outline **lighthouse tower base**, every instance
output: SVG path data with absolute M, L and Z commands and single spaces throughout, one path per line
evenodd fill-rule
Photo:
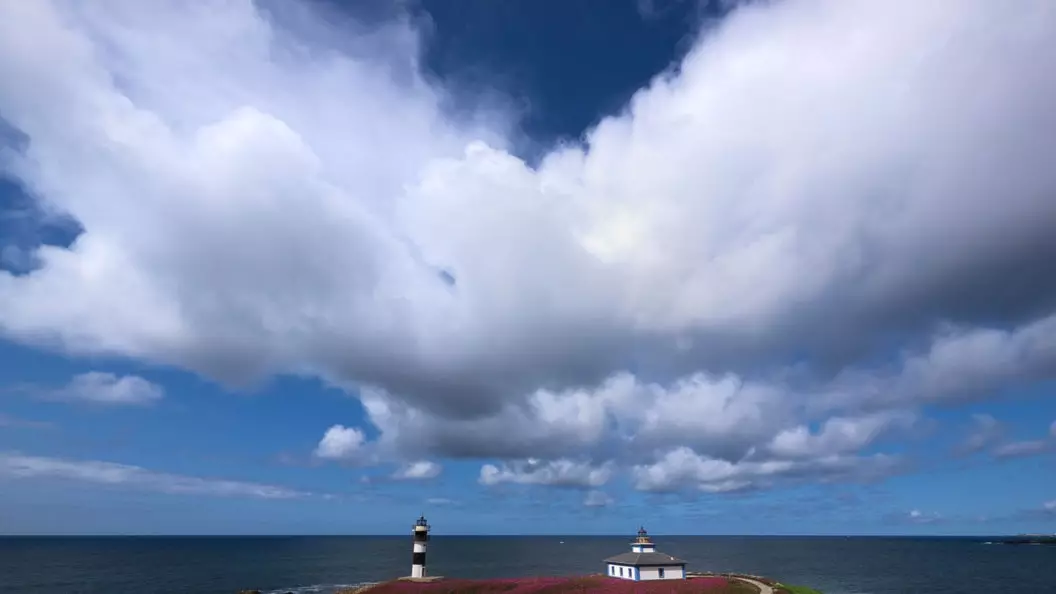
M 428 583 L 438 581 L 445 578 L 442 576 L 434 576 L 420 577 L 406 576 L 404 577 L 397 578 L 398 581 L 406 581 L 420 583 Z

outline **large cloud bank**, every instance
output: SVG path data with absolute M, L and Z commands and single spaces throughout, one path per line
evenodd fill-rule
M 534 168 L 505 150 L 502 114 L 446 110 L 453 92 L 426 83 L 418 71 L 419 38 L 401 21 L 371 29 L 322 19 L 289 3 L 278 13 L 244 0 L 208 3 L 108 1 L 106 9 L 75 2 L 0 0 L 0 116 L 28 137 L 25 148 L 6 152 L 3 166 L 45 203 L 79 220 L 85 231 L 70 248 L 40 247 L 29 274 L 0 273 L 0 333 L 11 339 L 71 352 L 114 354 L 179 366 L 234 385 L 278 373 L 310 374 L 355 387 L 381 437 L 361 446 L 404 461 L 442 455 L 502 459 L 485 467 L 481 482 L 600 487 L 616 462 L 646 491 L 696 486 L 710 492 L 762 487 L 781 481 L 871 478 L 900 468 L 901 461 L 876 450 L 880 436 L 912 427 L 918 404 L 984 398 L 1012 384 L 1051 377 L 1056 361 L 1056 232 L 1056 7 L 1050 2 L 789 0 L 743 5 L 698 43 L 675 72 L 660 76 L 620 113 L 587 132 L 582 145 L 556 147 Z M 345 451 L 327 434 L 319 450 L 343 458 Z

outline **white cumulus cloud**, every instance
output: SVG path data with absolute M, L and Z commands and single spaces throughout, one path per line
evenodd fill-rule
M 924 403 L 958 404 L 1056 374 L 1056 278 L 1047 272 L 1056 253 L 1056 171 L 1047 160 L 1056 147 L 1056 16 L 1049 1 L 936 0 L 928 3 L 822 0 L 747 3 L 694 45 L 676 71 L 659 76 L 620 111 L 530 165 L 509 150 L 510 119 L 420 75 L 418 33 L 403 20 L 370 28 L 293 2 L 265 11 L 250 0 L 211 3 L 0 1 L 0 115 L 29 140 L 4 158 L 2 169 L 85 230 L 69 248 L 41 247 L 30 254 L 36 269 L 19 276 L 0 270 L 0 336 L 73 354 L 117 355 L 191 370 L 234 385 L 271 374 L 298 373 L 355 388 L 380 436 L 376 446 L 383 455 L 409 461 L 440 455 L 506 460 L 483 468 L 480 481 L 599 486 L 616 470 L 579 470 L 578 456 L 631 468 L 640 488 L 663 489 L 681 483 L 719 492 L 812 478 L 829 481 L 888 468 L 887 458 L 859 454 Z M 362 430 L 334 425 L 315 449 L 319 458 L 353 460 L 366 446 Z
M 591 490 L 586 495 L 583 504 L 587 507 L 608 507 L 614 504 L 614 499 L 603 491 Z
M 483 465 L 480 471 L 479 482 L 484 485 L 490 486 L 506 483 L 533 485 L 543 485 L 559 487 L 584 488 L 600 487 L 607 483 L 613 474 L 613 468 L 610 464 L 594 465 L 589 463 L 565 459 L 546 461 L 528 459 L 503 464 L 499 466 L 488 464 Z
M 688 486 L 710 493 L 723 493 L 772 487 L 777 484 L 801 481 L 856 481 L 865 482 L 883 478 L 900 470 L 901 461 L 896 457 L 880 454 L 863 456 L 828 454 L 812 458 L 796 460 L 755 457 L 735 462 L 698 455 L 689 448 L 681 447 L 668 451 L 655 463 L 635 466 L 633 470 L 634 485 L 639 490 L 661 492 L 674 490 Z
M 833 417 L 826 420 L 818 433 L 812 433 L 808 427 L 801 425 L 778 433 L 769 446 L 771 451 L 778 456 L 795 458 L 834 454 L 854 453 L 871 444 L 884 432 L 896 426 L 904 427 L 914 422 L 914 416 L 903 412 L 883 412 L 857 418 Z
M 361 454 L 365 441 L 365 435 L 360 429 L 341 425 L 334 425 L 327 430 L 315 450 L 315 455 L 320 458 L 331 460 L 352 460 Z
M 307 497 L 310 493 L 284 487 L 257 483 L 171 474 L 152 471 L 138 466 L 93 460 L 71 460 L 0 452 L 0 477 L 20 479 L 58 479 L 127 487 L 173 494 L 201 495 L 271 499 L 287 499 Z
M 417 461 L 405 465 L 398 469 L 391 477 L 398 480 L 426 480 L 435 478 L 441 474 L 442 470 L 442 466 L 437 463 L 429 461 Z
M 60 388 L 34 390 L 35 394 L 42 399 L 73 402 L 82 402 L 101 405 L 120 406 L 150 405 L 160 401 L 165 395 L 164 387 L 134 375 L 119 376 L 111 373 L 97 372 L 92 371 L 74 376 L 69 383 Z
M 1031 440 L 1011 442 L 995 448 L 994 455 L 999 458 L 1006 458 L 1023 457 L 1035 455 L 1051 450 L 1055 444 L 1048 440 L 1042 440 Z
M 930 524 L 938 522 L 943 519 L 941 515 L 935 512 L 926 512 L 918 509 L 914 509 L 907 513 L 904 519 L 911 523 L 918 524 Z

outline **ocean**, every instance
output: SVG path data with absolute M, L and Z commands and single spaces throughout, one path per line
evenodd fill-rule
M 331 593 L 338 587 L 383 580 L 410 573 L 411 539 L 406 537 L 0 537 L 0 594 L 233 594 L 249 588 L 275 593 Z M 947 538 L 815 537 L 661 537 L 656 537 L 657 549 L 687 560 L 691 571 L 732 571 L 763 575 L 790 583 L 813 586 L 828 594 L 952 594 L 1005 593 L 1056 594 L 1056 546 L 1015 546 L 982 544 L 987 539 Z M 426 560 L 430 574 L 463 577 L 512 577 L 534 575 L 575 575 L 602 571 L 602 559 L 628 550 L 628 537 L 480 537 L 432 536 Z

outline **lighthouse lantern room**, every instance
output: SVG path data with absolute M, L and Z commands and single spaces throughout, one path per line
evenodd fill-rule
M 636 538 L 632 544 L 632 552 L 637 553 L 651 553 L 655 552 L 655 547 L 644 528 L 645 527 L 640 527 Z

